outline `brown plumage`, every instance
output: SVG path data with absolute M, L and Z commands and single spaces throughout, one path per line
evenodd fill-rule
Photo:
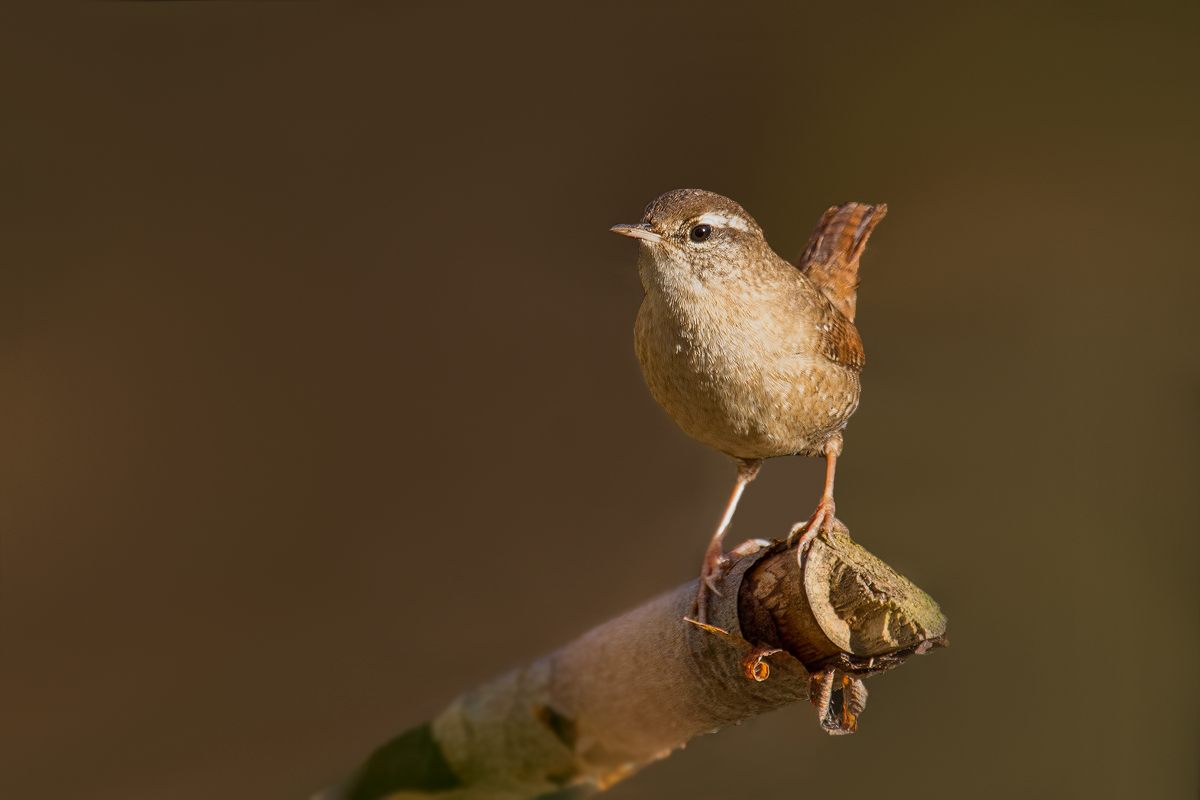
M 874 206 L 856 203 L 832 207 L 823 214 L 815 227 L 804 252 L 798 257 L 796 265 L 805 276 L 820 288 L 847 320 L 853 322 L 855 316 L 857 291 L 859 283 L 858 262 L 871 231 L 887 212 L 886 204 Z
M 669 192 L 650 203 L 640 224 L 614 226 L 613 231 L 640 239 L 639 272 L 646 293 L 635 326 L 635 348 L 652 395 L 686 433 L 736 459 L 739 477 L 725 514 L 705 558 L 699 597 L 701 618 L 706 606 L 705 584 L 715 592 L 723 562 L 722 539 L 744 487 L 755 476 L 763 458 L 795 454 L 828 458 L 826 492 L 800 543 L 833 524 L 833 468 L 842 446 L 842 431 L 859 401 L 859 373 L 865 362 L 861 340 L 854 325 L 859 259 L 871 231 L 886 212 L 886 207 L 851 203 L 830 209 L 822 217 L 796 266 L 773 253 L 756 222 L 735 202 L 710 192 L 688 189 Z

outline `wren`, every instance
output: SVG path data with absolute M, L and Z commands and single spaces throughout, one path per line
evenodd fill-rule
M 736 485 L 704 558 L 697 599 L 699 621 L 706 621 L 707 589 L 719 595 L 717 584 L 727 563 L 722 542 L 741 495 L 766 458 L 788 455 L 823 456 L 828 461 L 824 492 L 814 514 L 792 534 L 801 531 L 801 553 L 816 534 L 830 531 L 834 520 L 834 473 L 843 442 L 842 432 L 859 402 L 864 350 L 854 323 L 859 259 L 872 230 L 886 213 L 886 206 L 851 203 L 830 208 L 820 219 L 795 265 L 778 256 L 767 243 L 760 227 L 738 204 L 722 196 L 693 188 L 664 193 L 647 207 L 641 223 L 613 226 L 611 231 L 640 240 L 638 268 L 645 295 L 635 322 L 635 350 L 653 397 L 688 435 L 736 459 Z

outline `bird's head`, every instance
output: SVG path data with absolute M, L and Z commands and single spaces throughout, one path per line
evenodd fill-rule
M 681 281 L 705 283 L 733 276 L 760 259 L 767 246 L 760 227 L 737 203 L 723 196 L 697 189 L 680 189 L 665 193 L 649 204 L 640 223 L 612 226 L 611 231 L 641 240 L 640 272 L 647 291 L 656 283 L 672 286 Z

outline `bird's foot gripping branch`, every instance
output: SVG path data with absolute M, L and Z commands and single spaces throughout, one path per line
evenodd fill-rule
M 821 725 L 831 733 L 853 733 L 867 697 L 863 679 L 900 665 L 910 656 L 946 644 L 944 616 L 930 597 L 851 540 L 845 527 L 838 521 L 830 533 L 815 538 L 805 551 L 783 541 L 738 549 L 710 606 L 707 625 L 694 622 L 696 582 L 683 586 L 597 628 L 549 656 L 459 696 L 438 718 L 406 733 L 379 749 L 349 781 L 318 796 L 322 800 L 370 800 L 436 797 L 442 800 L 576 798 L 606 788 L 697 736 L 806 698 L 817 706 Z
M 836 520 L 831 532 L 807 542 L 792 535 L 757 552 L 752 564 L 747 565 L 737 591 L 739 634 L 696 623 L 743 653 L 743 675 L 759 682 L 771 676 L 767 658 L 788 656 L 799 661 L 809 677 L 808 698 L 817 708 L 821 725 L 832 734 L 853 733 L 868 696 L 862 679 L 896 667 L 909 657 L 946 644 L 944 615 L 929 596 L 851 540 L 844 525 Z

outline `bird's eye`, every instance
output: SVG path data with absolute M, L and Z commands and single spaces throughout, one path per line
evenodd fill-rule
M 706 224 L 696 225 L 691 231 L 689 235 L 691 240 L 695 242 L 701 242 L 705 240 L 711 235 L 712 227 Z

